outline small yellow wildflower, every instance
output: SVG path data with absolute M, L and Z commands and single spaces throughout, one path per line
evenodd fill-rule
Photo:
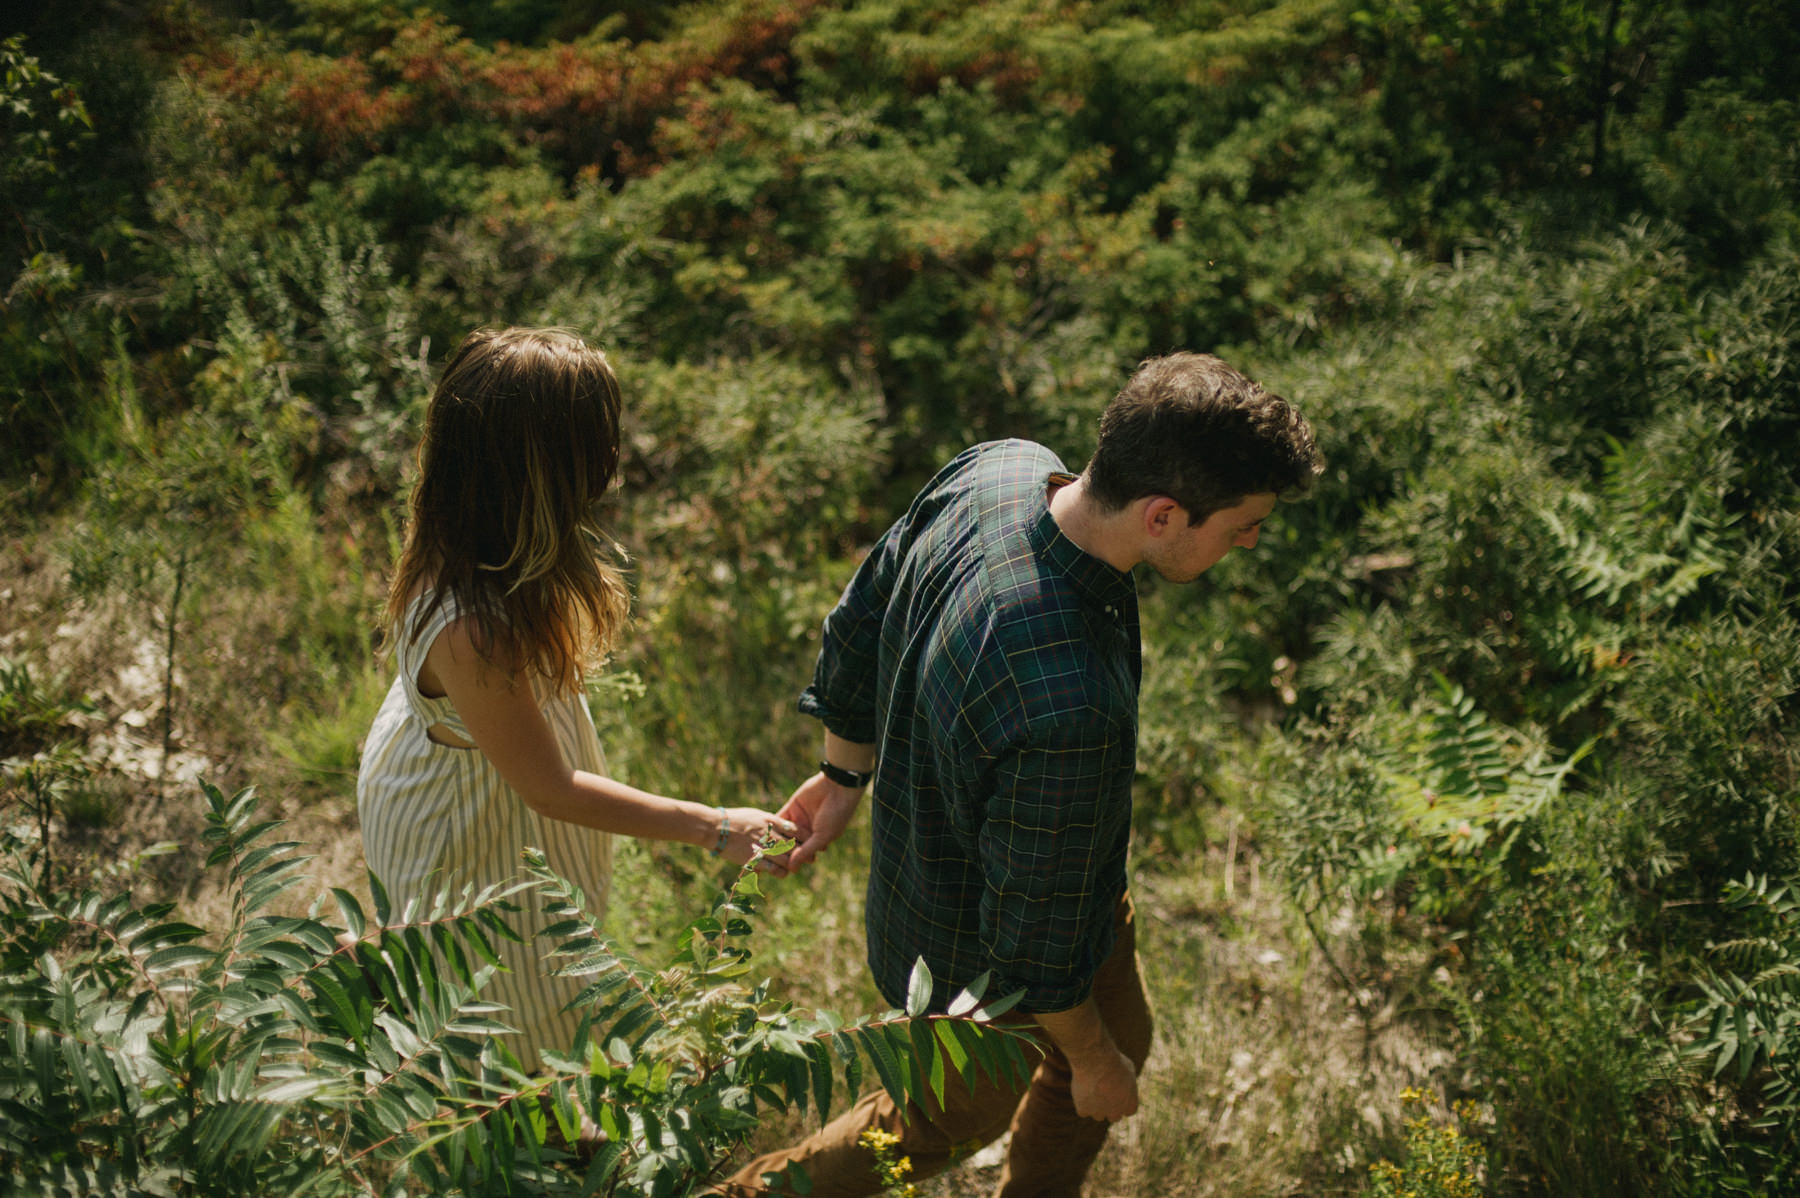
M 878 1128 L 870 1128 L 861 1133 L 858 1144 L 872 1151 L 879 1153 L 897 1146 L 901 1140 L 898 1136 Z
M 1369 1198 L 1479 1198 L 1486 1163 L 1483 1145 L 1454 1125 L 1438 1126 L 1430 1113 L 1434 1098 L 1424 1091 L 1410 1086 L 1399 1095 L 1412 1117 L 1405 1119 L 1406 1152 L 1400 1165 L 1385 1160 L 1370 1166 Z M 1469 1124 L 1477 1115 L 1477 1107 L 1466 1100 L 1455 1104 L 1452 1117 Z
M 917 1198 L 916 1187 L 904 1180 L 912 1171 L 913 1167 L 909 1157 L 895 1154 L 894 1150 L 901 1142 L 899 1136 L 877 1128 L 870 1128 L 859 1135 L 858 1143 L 876 1156 L 875 1171 L 883 1186 L 883 1192 L 896 1198 Z

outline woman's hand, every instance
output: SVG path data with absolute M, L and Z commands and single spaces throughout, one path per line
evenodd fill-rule
M 799 831 L 792 821 L 777 814 L 750 807 L 723 808 L 722 816 L 729 819 L 729 829 L 720 855 L 740 867 L 753 858 L 758 847 L 778 841 L 795 839 Z M 785 877 L 788 872 L 788 853 L 775 857 L 765 857 L 758 863 L 758 869 L 776 877 Z

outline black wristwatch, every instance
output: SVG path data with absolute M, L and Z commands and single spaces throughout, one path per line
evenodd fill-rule
M 841 786 L 860 790 L 868 785 L 873 776 L 873 770 L 862 772 L 852 770 L 837 766 L 826 760 L 821 760 L 819 764 L 820 772 L 831 781 Z

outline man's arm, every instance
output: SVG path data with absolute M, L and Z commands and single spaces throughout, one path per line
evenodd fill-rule
M 799 695 L 798 709 L 825 724 L 824 762 L 860 773 L 870 772 L 876 759 L 877 699 L 882 629 L 910 541 L 913 511 L 890 528 L 867 555 L 824 622 L 821 647 L 811 684 Z M 819 772 L 802 782 L 781 810 L 799 827 L 800 843 L 785 862 L 790 870 L 813 859 L 846 829 L 860 803 L 863 790 L 839 785 Z
M 1071 1069 L 1071 1095 L 1077 1114 L 1090 1118 L 1116 1121 L 1134 1114 L 1138 1107 L 1137 1073 L 1130 1059 L 1118 1048 L 1091 998 L 1066 1011 L 1038 1013 L 1034 1016 L 1069 1061 Z
M 841 786 L 820 772 L 813 775 L 799 786 L 777 816 L 796 824 L 800 842 L 783 863 L 791 871 L 813 859 L 843 832 L 853 818 L 862 798 L 863 789 Z M 872 769 L 875 759 L 875 745 L 851 742 L 827 730 L 824 739 L 824 760 L 844 769 L 864 773 Z
M 812 682 L 800 695 L 799 711 L 820 719 L 827 728 L 853 744 L 877 743 L 876 715 L 882 633 L 894 595 L 917 538 L 930 528 L 940 509 L 955 498 L 952 480 L 982 451 L 980 446 L 965 451 L 943 467 L 915 498 L 906 513 L 885 532 L 858 567 L 839 600 L 824 621 L 822 645 Z
M 881 638 L 890 602 L 911 541 L 910 519 L 904 518 L 889 528 L 865 557 L 823 623 L 821 645 L 812 680 L 799 697 L 798 711 L 819 719 L 829 731 L 854 744 L 872 744 L 877 738 L 876 720 Z
M 1101 722 L 1074 720 L 1043 730 L 1003 761 L 981 834 L 981 857 L 988 884 L 982 920 L 984 943 L 1002 991 L 1022 986 L 1026 991 L 1023 1009 L 1030 1011 L 1070 1061 L 1072 1094 L 1079 1114 L 1114 1120 L 1133 1113 L 1137 1105 L 1136 1070 L 1118 1048 L 1089 996 L 1093 975 L 1109 947 L 1129 831 L 1130 754 L 1117 730 Z

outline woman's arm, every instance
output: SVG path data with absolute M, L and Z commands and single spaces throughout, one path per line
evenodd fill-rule
M 448 696 L 464 722 L 476 751 L 481 751 L 530 808 L 546 817 L 633 837 L 680 842 L 712 849 L 720 844 L 722 824 L 730 819 L 721 855 L 739 866 L 750 860 L 759 842 L 793 836 L 795 829 L 790 821 L 755 808 L 720 808 L 643 791 L 606 776 L 570 767 L 522 672 L 483 661 L 472 640 L 472 621 L 458 620 L 448 625 L 429 648 L 423 673 Z M 787 872 L 781 859 L 770 859 L 773 873 Z

